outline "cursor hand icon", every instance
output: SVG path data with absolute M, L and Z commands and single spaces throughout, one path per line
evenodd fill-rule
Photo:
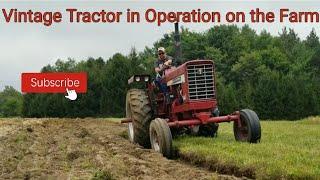
M 77 94 L 75 90 L 70 90 L 66 89 L 68 95 L 66 96 L 65 97 L 70 100 L 73 101 L 77 99 Z

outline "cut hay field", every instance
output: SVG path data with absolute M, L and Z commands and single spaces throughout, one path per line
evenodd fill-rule
M 220 124 L 218 138 L 192 137 L 185 136 L 174 139 L 174 145 L 178 150 L 181 158 L 197 165 L 205 166 L 210 169 L 221 173 L 234 174 L 237 176 L 244 176 L 252 178 L 263 179 L 320 179 L 320 117 L 312 117 L 298 121 L 261 121 L 262 131 L 262 136 L 261 143 L 257 144 L 251 144 L 236 142 L 233 135 L 232 123 L 224 123 Z

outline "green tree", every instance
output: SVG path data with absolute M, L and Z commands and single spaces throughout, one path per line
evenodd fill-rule
M 0 93 L 0 116 L 6 117 L 21 116 L 22 110 L 22 105 L 23 101 L 21 93 L 14 89 L 13 87 L 9 86 L 5 86 L 4 90 L 1 92 Z
M 319 39 L 319 38 L 316 33 L 314 28 L 313 28 L 309 35 L 307 37 L 305 41 L 306 46 L 312 49 L 315 49 L 319 47 L 320 46 Z

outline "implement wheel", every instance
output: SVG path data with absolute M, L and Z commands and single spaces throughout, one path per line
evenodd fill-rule
M 128 136 L 130 141 L 138 144 L 146 148 L 150 148 L 149 133 L 149 127 L 152 115 L 151 107 L 149 102 L 148 97 L 145 91 L 140 89 L 132 89 L 127 92 L 126 101 L 126 118 L 128 118 L 132 120 L 132 122 L 128 123 Z
M 162 153 L 164 157 L 171 158 L 172 156 L 172 135 L 169 127 L 166 121 L 166 120 L 158 118 L 157 118 L 151 122 L 149 131 L 150 135 L 151 148 L 157 152 Z
M 238 141 L 240 141 L 252 143 L 256 143 L 260 142 L 261 136 L 261 128 L 259 119 L 256 113 L 253 111 L 249 109 L 245 109 L 240 111 L 240 127 L 238 121 L 234 121 L 234 127 L 233 125 L 235 139 Z

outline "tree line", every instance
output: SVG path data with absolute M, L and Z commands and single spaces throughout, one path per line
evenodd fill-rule
M 217 84 L 217 95 L 219 107 L 222 114 L 226 114 L 242 108 L 249 108 L 255 110 L 262 119 L 297 119 L 308 116 L 320 114 L 320 45 L 319 38 L 313 29 L 303 41 L 292 29 L 284 28 L 276 37 L 264 30 L 259 34 L 246 25 L 240 28 L 234 25 L 222 25 L 213 27 L 205 32 L 196 32 L 182 28 L 181 37 L 183 61 L 198 59 L 210 59 L 215 61 Z M 129 88 L 127 81 L 132 75 L 144 73 L 153 74 L 153 64 L 156 58 L 156 49 L 161 46 L 165 47 L 169 55 L 174 55 L 174 33 L 166 34 L 151 47 L 147 47 L 141 52 L 137 52 L 134 47 L 128 55 L 117 53 L 107 60 L 100 58 L 90 58 L 81 61 L 73 59 L 57 60 L 55 64 L 43 67 L 40 72 L 75 72 L 86 71 L 88 75 L 88 93 L 79 95 L 77 101 L 71 102 L 60 94 L 25 94 L 21 100 L 21 115 L 27 117 L 115 117 L 125 116 L 125 102 L 126 92 Z M 0 113 L 4 112 L 1 105 Z

